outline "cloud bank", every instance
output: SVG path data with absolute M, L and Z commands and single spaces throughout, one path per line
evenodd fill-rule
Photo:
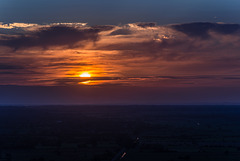
M 0 85 L 45 85 L 49 86 L 62 85 L 88 85 L 103 86 L 110 85 L 133 86 L 154 86 L 187 87 L 216 86 L 239 86 L 240 70 L 240 24 L 235 24 L 213 23 L 204 22 L 159 26 L 155 23 L 141 22 L 116 26 L 103 25 L 101 26 L 89 26 L 84 23 L 58 23 L 41 25 L 37 24 L 32 24 L 16 23 L 8 24 L 0 23 L 0 72 L 1 76 Z M 93 78 L 85 79 L 78 78 L 80 73 L 86 71 L 92 74 Z

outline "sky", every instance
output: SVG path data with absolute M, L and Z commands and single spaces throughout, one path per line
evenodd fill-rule
M 94 0 L 83 1 L 79 0 L 70 0 L 66 1 L 60 0 L 37 1 L 23 0 L 1 0 L 0 5 L 0 105 L 81 104 L 239 104 L 240 84 L 240 24 L 239 11 L 240 2 L 236 0 L 225 1 L 183 0 L 156 1 L 130 0 L 114 1 L 104 0 L 100 1 Z
M 0 3 L 0 20 L 7 23 L 12 22 L 37 23 L 69 22 L 86 22 L 92 25 L 114 25 L 138 22 L 156 22 L 159 24 L 184 23 L 196 21 L 197 22 L 215 22 L 236 23 L 240 22 L 239 12 L 240 0 L 146 0 L 123 0 L 119 1 L 113 0 L 33 0 L 1 0 Z

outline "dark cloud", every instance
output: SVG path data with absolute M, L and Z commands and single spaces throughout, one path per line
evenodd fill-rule
M 215 24 L 215 27 L 212 29 L 211 30 L 215 31 L 222 34 L 233 34 L 240 31 L 240 25 L 238 24 Z
M 137 26 L 144 28 L 149 27 L 154 27 L 158 25 L 154 22 L 139 22 L 141 23 L 137 23 Z
M 233 79 L 231 80 L 236 80 L 240 79 L 240 76 L 227 76 L 225 77 L 222 78 L 228 80 L 229 78 L 229 80 Z
M 169 39 L 170 40 L 166 39 L 167 40 L 163 40 L 160 42 L 154 40 L 150 40 L 141 42 L 121 43 L 119 43 L 103 46 L 105 47 L 99 48 L 101 49 L 108 50 L 106 49 L 113 50 L 122 50 L 139 51 L 149 51 L 151 52 L 158 51 L 164 48 L 169 48 L 179 46 L 183 44 L 184 44 L 184 42 L 179 40 Z
M 99 82 L 98 86 L 103 86 L 107 84 L 116 84 L 120 83 L 118 81 L 125 81 L 126 84 L 126 82 L 135 81 L 141 81 L 143 80 L 153 82 L 168 81 L 166 82 L 174 81 L 175 83 L 186 84 L 194 84 L 194 82 L 199 81 L 217 81 L 232 80 L 238 80 L 240 79 L 240 75 L 186 75 L 181 76 L 167 75 L 162 75 L 164 76 L 159 76 L 131 77 L 94 77 L 88 78 L 72 77 L 68 77 L 51 80 L 53 81 L 55 85 L 76 85 L 80 83 L 89 81 L 90 82 L 95 82 L 93 81 Z M 107 83 L 103 81 L 111 81 Z M 121 85 L 125 85 L 122 83 L 119 84 Z
M 193 23 L 189 24 L 184 24 L 174 25 L 169 27 L 187 34 L 185 36 L 170 30 L 171 31 L 170 36 L 165 38 L 160 34 L 156 38 L 152 36 L 152 39 L 147 39 L 139 42 L 136 36 L 136 41 L 132 40 L 133 41 L 123 42 L 123 41 L 105 45 L 100 47 L 99 49 L 108 50 L 117 50 L 120 54 L 112 56 L 114 60 L 123 59 L 127 59 L 137 57 L 149 57 L 147 60 L 155 62 L 156 60 L 175 61 L 188 61 L 194 59 L 200 61 L 206 61 L 205 57 L 206 58 L 211 59 L 212 63 L 208 62 L 202 64 L 208 63 L 217 66 L 224 66 L 222 61 L 217 65 L 216 58 L 218 58 L 225 61 L 228 58 L 230 62 L 228 66 L 230 66 L 237 57 L 223 54 L 226 52 L 233 54 L 239 53 L 239 46 L 235 44 L 237 44 L 239 40 L 225 38 L 225 36 L 235 36 L 239 33 L 240 29 L 240 25 L 236 24 L 228 24 L 206 23 Z M 216 32 L 215 37 L 210 37 L 210 32 Z M 198 40 L 194 39 L 191 37 L 199 38 Z M 201 66 L 202 69 L 206 69 Z
M 110 35 L 131 35 L 133 32 L 129 29 L 119 29 L 117 30 L 116 30 L 110 33 Z
M 20 28 L 7 29 L 1 28 L 0 30 L 0 34 L 5 34 L 12 35 L 19 34 L 23 34 L 24 32 L 24 30 Z
M 211 80 L 216 79 L 223 79 L 221 80 L 228 79 L 240 79 L 240 75 L 199 75 L 183 76 L 185 75 L 181 76 L 175 76 L 168 75 L 164 76 L 160 76 L 146 77 L 126 77 L 126 79 L 130 78 L 139 79 L 143 78 L 148 79 L 154 78 L 165 79 L 180 80 L 197 80 L 202 79 L 200 80 L 207 79 Z
M 0 74 L 5 75 L 18 75 L 19 78 L 19 75 L 23 76 L 24 74 L 26 76 L 40 74 L 44 74 L 42 73 L 29 70 L 8 70 L 10 71 L 6 70 L 8 71 L 0 71 Z M 14 80 L 13 81 L 17 81 L 17 79 L 20 79 L 18 78 Z M 11 80 L 8 82 L 12 81 L 13 80 Z M 22 79 L 23 79 L 25 78 L 20 78 Z
M 21 65 L 17 65 L 7 64 L 0 63 L 0 70 L 10 70 L 14 69 L 12 70 L 21 69 L 25 69 L 25 67 Z
M 87 63 L 49 63 L 51 64 L 47 64 L 47 66 L 52 66 L 50 67 L 55 66 L 67 67 L 72 66 L 90 66 L 93 64 Z
M 100 38 L 99 37 L 98 33 L 102 30 L 96 28 L 84 29 L 79 29 L 71 27 L 60 25 L 61 26 L 56 26 L 41 28 L 40 30 L 23 35 L 16 37 L 9 37 L 5 39 L 0 40 L 0 45 L 7 46 L 16 49 L 26 48 L 31 47 L 35 47 L 48 48 L 54 46 L 60 46 L 75 47 L 76 44 L 82 41 L 96 41 Z
M 233 34 L 239 31 L 240 31 L 240 25 L 238 24 L 224 24 L 212 23 L 204 22 L 200 22 L 198 23 L 190 23 L 186 24 L 172 25 L 172 28 L 178 31 L 182 32 L 191 37 L 198 37 L 203 39 L 207 39 L 210 38 L 209 31 L 213 31 L 222 34 Z
M 13 62 L 10 62 L 6 63 L 0 63 L 0 75 L 11 75 L 13 76 L 18 75 L 16 79 L 12 80 L 9 80 L 9 82 L 12 81 L 16 81 L 18 79 L 19 75 L 30 76 L 37 74 L 43 74 L 40 72 L 36 71 L 34 71 L 40 67 L 38 66 L 33 66 L 29 64 L 25 63 L 17 62 L 19 63 Z
M 111 30 L 116 27 L 112 25 L 96 25 L 91 27 L 92 29 L 96 29 L 100 31 L 106 31 Z
M 198 75 L 194 76 L 158 76 L 155 78 L 160 78 L 171 79 L 178 80 L 176 79 L 181 80 L 192 80 L 207 79 L 211 79 L 209 80 L 218 79 L 240 79 L 240 76 L 236 75 L 225 76 L 223 75 Z
M 63 78 L 52 80 L 55 81 L 56 86 L 57 85 L 72 85 L 80 83 L 78 82 L 93 81 L 98 81 L 113 80 L 120 80 L 127 79 L 129 78 L 115 77 L 92 77 L 88 78 L 72 77 L 66 77 L 68 78 Z
M 153 40 L 146 41 L 142 42 L 122 43 L 107 45 L 101 48 L 101 49 L 106 50 L 117 50 L 119 51 L 119 55 L 115 55 L 116 59 L 124 59 L 136 57 L 140 57 L 159 58 L 169 61 L 184 60 L 188 58 L 189 58 L 189 51 L 193 50 L 197 50 L 196 49 L 192 43 L 187 40 L 184 41 L 175 39 L 164 39 L 160 42 Z
M 0 74 L 3 75 L 14 75 L 19 74 L 17 72 L 13 71 L 0 71 Z

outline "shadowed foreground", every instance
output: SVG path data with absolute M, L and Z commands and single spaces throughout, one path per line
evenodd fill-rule
M 240 134 L 239 119 L 240 110 L 238 106 L 31 106 L 23 107 L 0 107 L 0 161 L 116 161 L 120 160 L 127 161 L 192 161 L 237 161 L 240 157 Z

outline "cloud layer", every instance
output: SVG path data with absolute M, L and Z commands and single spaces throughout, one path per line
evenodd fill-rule
M 15 49 L 21 49 L 33 47 L 50 48 L 48 47 L 61 46 L 71 48 L 78 46 L 82 46 L 81 42 L 84 41 L 90 41 L 94 42 L 98 40 L 99 37 L 98 34 L 101 30 L 97 28 L 82 29 L 78 29 L 76 28 L 63 25 L 57 25 L 59 26 L 54 26 L 39 28 L 38 30 L 34 31 L 28 32 L 22 35 L 12 36 L 6 36 L 1 40 L 0 41 L 0 45 L 9 47 Z
M 192 23 L 186 24 L 172 25 L 173 28 L 178 31 L 182 32 L 191 37 L 197 37 L 205 39 L 210 38 L 210 32 L 215 32 L 221 34 L 225 34 L 225 35 L 229 34 L 229 35 L 237 33 L 239 34 L 240 30 L 240 25 L 238 24 L 226 24 L 210 23 L 204 22 L 206 23 Z
M 135 86 L 157 86 L 184 87 L 189 86 L 193 87 L 206 86 L 239 86 L 240 70 L 240 24 L 209 23 L 205 22 L 159 26 L 155 23 L 139 22 L 130 24 L 115 26 L 104 25 L 102 26 L 89 26 L 83 23 L 62 23 L 48 24 L 44 25 L 19 23 L 7 24 L 0 23 L 0 65 L 1 85 L 91 85 L 104 86 L 108 85 Z M 79 76 L 83 72 L 91 72 L 92 78 L 82 80 Z

